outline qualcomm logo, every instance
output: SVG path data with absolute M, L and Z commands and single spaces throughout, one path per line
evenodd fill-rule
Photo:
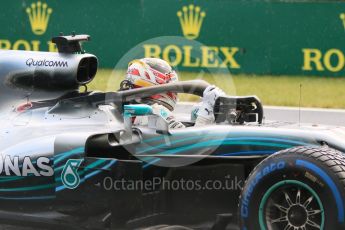
M 61 175 L 61 179 L 63 184 L 69 189 L 74 189 L 78 187 L 80 183 L 80 179 L 79 175 L 77 171 L 83 160 L 84 159 L 69 159 L 65 165 Z

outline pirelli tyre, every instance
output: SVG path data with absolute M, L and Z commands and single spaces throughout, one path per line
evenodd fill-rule
M 328 148 L 297 147 L 279 152 L 269 157 L 260 163 L 253 171 L 248 178 L 241 194 L 239 206 L 240 222 L 240 230 L 315 230 L 319 229 L 332 230 L 345 229 L 344 223 L 345 219 L 345 155 L 338 151 Z

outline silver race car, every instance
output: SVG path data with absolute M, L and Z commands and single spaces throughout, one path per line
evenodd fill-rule
M 88 35 L 56 36 L 52 41 L 58 46 L 59 53 L 16 51 L 0 51 L 0 223 L 29 226 L 39 229 L 141 229 L 232 229 L 239 225 L 241 230 L 285 230 L 345 229 L 345 128 L 263 121 L 263 108 L 257 96 L 226 96 L 218 98 L 214 110 L 216 124 L 196 128 L 190 120 L 183 121 L 186 128 L 171 130 L 162 117 L 153 114 L 151 106 L 138 103 L 138 99 L 169 91 L 192 94 L 200 96 L 209 84 L 199 80 L 181 82 L 116 92 L 88 92 L 86 84 L 92 81 L 97 72 L 98 60 L 94 55 L 83 52 L 80 42 L 89 40 Z M 132 117 L 148 116 L 149 122 L 148 126 L 133 126 Z M 81 86 L 85 86 L 86 90 L 80 91 Z

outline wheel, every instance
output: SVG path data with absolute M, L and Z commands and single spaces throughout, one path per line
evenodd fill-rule
M 240 229 L 247 230 L 313 230 L 322 229 L 331 230 L 345 229 L 344 223 L 345 219 L 344 209 L 345 205 L 345 155 L 338 151 L 328 148 L 297 147 L 279 152 L 267 158 L 256 167 L 249 176 L 241 194 L 239 206 Z

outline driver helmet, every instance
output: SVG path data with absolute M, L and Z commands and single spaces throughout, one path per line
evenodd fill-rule
M 129 63 L 126 78 L 123 82 L 121 82 L 120 90 L 124 90 L 136 88 L 146 87 L 163 84 L 170 83 L 178 81 L 178 75 L 167 62 L 161 59 L 157 58 L 143 58 L 138 60 L 134 60 Z M 164 106 L 173 112 L 175 106 L 178 99 L 177 93 L 173 92 L 166 92 L 149 97 L 142 100 L 141 103 L 146 103 L 151 105 L 157 103 Z

